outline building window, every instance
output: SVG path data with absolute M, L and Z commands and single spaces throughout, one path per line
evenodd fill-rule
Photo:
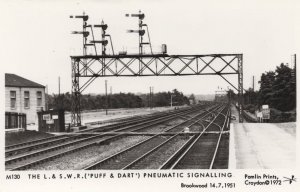
M 16 91 L 10 91 L 10 103 L 11 109 L 15 109 L 16 107 Z
M 42 106 L 42 92 L 41 91 L 37 91 L 37 106 Z
M 29 108 L 30 106 L 30 96 L 29 91 L 24 91 L 24 108 Z

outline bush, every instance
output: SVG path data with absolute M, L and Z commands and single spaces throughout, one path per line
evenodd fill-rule
M 272 108 L 270 110 L 270 122 L 278 123 L 283 122 L 295 122 L 296 120 L 296 113 L 294 112 L 283 112 L 279 110 Z
M 246 110 L 253 114 L 254 114 L 256 109 L 257 109 L 255 105 L 251 104 L 248 104 L 244 106 L 244 110 Z

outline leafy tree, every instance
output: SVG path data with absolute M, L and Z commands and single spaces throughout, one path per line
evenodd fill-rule
M 237 93 L 236 95 L 232 89 L 229 89 L 227 92 L 228 101 L 233 102 L 238 102 L 237 97 Z
M 260 83 L 261 85 L 259 92 L 258 99 L 257 103 L 260 105 L 267 104 L 271 107 L 283 111 L 287 111 L 292 110 L 296 108 L 296 82 L 295 69 L 292 69 L 282 63 L 281 65 L 276 67 L 275 72 L 271 71 L 262 74 Z
M 192 94 L 189 96 L 189 100 L 193 101 L 192 102 L 192 104 L 196 104 L 196 101 L 195 96 L 196 95 Z
M 282 111 L 286 111 L 291 110 L 295 108 L 296 102 L 296 87 L 292 79 L 292 69 L 282 63 L 279 67 L 276 68 L 276 78 L 273 87 L 272 91 L 274 94 L 272 101 L 272 105 L 273 107 Z
M 275 79 L 275 72 L 271 71 L 268 72 L 264 73 L 263 73 L 261 77 L 260 84 L 259 99 L 259 105 L 267 104 L 270 105 L 272 104 L 272 100 L 274 93 L 272 92 Z

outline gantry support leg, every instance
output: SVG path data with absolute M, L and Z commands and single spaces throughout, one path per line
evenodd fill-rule
M 239 122 L 242 123 L 243 121 L 243 56 L 242 54 L 238 56 L 238 100 L 239 116 Z
M 81 93 L 80 95 L 79 78 L 79 65 L 80 59 L 72 59 L 72 103 L 71 108 L 72 112 L 71 117 L 71 125 L 74 126 L 81 126 L 81 112 L 80 99 Z

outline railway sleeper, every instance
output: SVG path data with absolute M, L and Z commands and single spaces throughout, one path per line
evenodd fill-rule
M 52 143 L 59 144 L 65 142 L 65 141 L 70 139 L 74 140 L 82 138 L 82 136 L 81 135 L 77 136 L 79 135 L 71 137 L 65 138 L 64 138 L 57 140 L 50 141 L 46 143 L 41 143 L 31 147 L 30 146 L 21 148 L 7 152 L 6 153 L 5 151 L 6 155 L 5 157 L 9 157 L 15 155 L 26 152 L 30 152 L 34 150 L 39 149 L 43 147 L 48 147 L 52 145 L 54 144 Z
M 20 157 L 18 157 L 11 159 L 5 161 L 5 165 L 7 165 L 11 163 L 11 162 L 15 162 L 15 160 L 20 159 L 20 160 L 26 158 L 33 157 L 50 152 L 64 148 L 71 146 L 75 144 L 77 144 L 83 141 L 86 141 L 88 139 L 93 139 L 95 138 L 105 136 L 103 135 L 96 135 L 98 136 L 93 136 L 88 138 L 84 138 L 84 139 L 73 142 L 68 143 L 63 145 L 53 147 L 49 149 L 44 150 L 35 152 L 30 154 L 24 155 Z
M 29 163 L 25 165 L 20 166 L 12 169 L 10 170 L 25 170 L 29 168 L 47 161 L 55 159 L 61 157 L 65 155 L 70 154 L 77 151 L 85 149 L 92 146 L 96 144 L 96 142 L 94 143 L 87 144 L 85 145 L 80 147 L 67 151 L 54 155 L 53 155 L 49 157 L 44 158 L 31 163 Z M 111 139 L 112 138 L 108 138 L 107 140 Z M 119 136 L 115 136 L 113 137 L 117 137 Z M 98 143 L 102 143 L 100 142 L 102 141 L 98 142 Z

